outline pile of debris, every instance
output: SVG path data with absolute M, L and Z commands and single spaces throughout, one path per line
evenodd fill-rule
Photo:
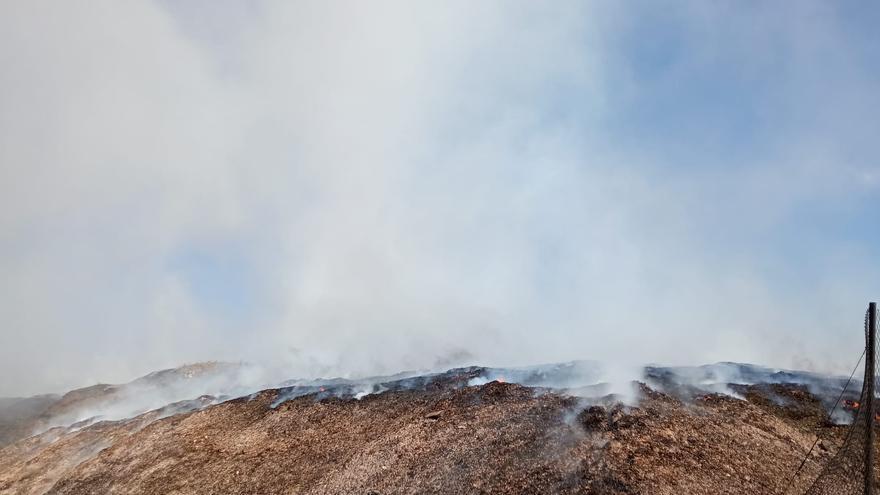
M 802 384 L 761 384 L 736 386 L 736 395 L 689 391 L 688 397 L 640 384 L 637 406 L 627 407 L 612 399 L 581 399 L 560 391 L 497 381 L 480 384 L 481 368 L 464 368 L 420 380 L 420 386 L 382 385 L 387 390 L 357 398 L 319 391 L 292 394 L 290 387 L 270 390 L 169 416 L 158 409 L 126 420 L 100 421 L 81 428 L 57 427 L 0 449 L 0 493 L 286 493 L 308 494 L 477 493 L 522 494 L 530 493 L 637 494 L 799 493 L 833 454 L 846 427 L 831 420 L 823 401 Z M 823 439 L 788 492 L 789 479 L 819 432 Z

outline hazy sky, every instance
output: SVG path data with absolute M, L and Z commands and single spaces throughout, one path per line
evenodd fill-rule
M 252 360 L 286 368 L 292 376 L 377 373 L 471 362 L 510 365 L 583 358 L 630 363 L 696 363 L 729 359 L 835 372 L 851 367 L 863 345 L 861 323 L 866 301 L 880 298 L 880 36 L 880 7 L 874 2 L 552 2 L 98 1 L 8 1 L 0 6 L 0 396 L 55 391 L 100 381 L 122 381 L 152 370 L 205 359 Z

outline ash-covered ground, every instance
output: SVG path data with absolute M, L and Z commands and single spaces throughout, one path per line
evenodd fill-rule
M 523 368 L 458 368 L 439 373 L 410 373 L 365 379 L 286 380 L 256 391 L 253 370 L 242 364 L 206 363 L 158 372 L 123 385 L 98 385 L 56 396 L 0 400 L 0 493 L 305 493 L 614 493 L 669 494 L 702 493 L 799 493 L 833 454 L 854 411 L 842 407 L 832 416 L 830 412 L 847 379 L 732 363 L 684 368 L 649 366 L 626 396 L 611 394 L 596 363 L 576 362 Z M 791 488 L 788 480 L 818 434 L 822 439 Z M 843 398 L 856 400 L 862 384 L 854 380 Z

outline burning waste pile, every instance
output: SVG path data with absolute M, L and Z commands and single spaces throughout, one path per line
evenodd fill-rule
M 390 376 L 361 379 L 299 380 L 289 380 L 281 384 L 277 398 L 273 403 L 273 407 L 293 398 L 314 394 L 316 399 L 331 397 L 343 399 L 360 399 L 368 395 L 392 391 L 444 389 L 483 385 L 495 381 L 503 383 L 513 383 L 532 388 L 539 392 L 543 389 L 553 389 L 585 397 L 600 397 L 608 393 L 608 384 L 602 381 L 602 369 L 598 363 L 587 361 L 575 361 L 566 363 L 510 368 L 496 368 L 475 366 L 451 369 L 443 372 L 429 373 L 408 372 Z
M 62 397 L 49 395 L 17 401 L 40 400 L 43 406 L 31 421 L 29 435 L 57 427 L 77 429 L 102 421 L 122 420 L 153 411 L 157 419 L 189 412 L 241 397 L 252 399 L 265 389 L 277 390 L 272 409 L 292 399 L 308 396 L 318 401 L 329 398 L 360 400 L 369 395 L 403 391 L 428 391 L 480 386 L 493 382 L 517 384 L 532 389 L 535 394 L 554 392 L 601 403 L 630 402 L 640 380 L 649 387 L 687 402 L 709 394 L 719 394 L 744 399 L 744 391 L 750 387 L 760 387 L 771 401 L 785 406 L 787 399 L 773 392 L 771 385 L 805 387 L 830 413 L 836 398 L 843 389 L 847 379 L 807 372 L 782 370 L 737 363 L 720 363 L 695 367 L 646 366 L 639 377 L 630 384 L 632 389 L 615 389 L 604 379 L 607 374 L 601 363 L 594 361 L 573 361 L 563 363 L 507 368 L 473 366 L 456 368 L 440 372 L 402 372 L 394 375 L 362 378 L 296 379 L 272 380 L 279 373 L 246 363 L 200 363 L 155 372 L 122 385 L 97 385 L 69 392 Z M 840 423 L 848 423 L 859 406 L 858 399 L 861 383 L 855 380 L 847 389 L 844 402 L 834 419 Z M 6 399 L 6 404 L 14 404 L 16 399 Z M 11 408 L 7 405 L 0 414 Z
M 330 397 L 342 399 L 360 399 L 368 395 L 392 391 L 440 389 L 484 385 L 491 382 L 510 383 L 534 389 L 535 393 L 554 392 L 590 400 L 600 400 L 604 403 L 619 401 L 626 402 L 633 391 L 625 389 L 616 389 L 604 379 L 607 375 L 601 363 L 594 361 L 572 361 L 570 362 L 520 367 L 502 368 L 471 366 L 434 373 L 405 372 L 397 375 L 362 379 L 343 379 L 287 380 L 279 385 L 274 407 L 297 397 L 312 395 L 318 400 Z M 751 387 L 761 387 L 778 405 L 784 405 L 787 399 L 772 392 L 772 385 L 803 387 L 820 400 L 829 413 L 847 381 L 845 377 L 828 376 L 809 372 L 784 370 L 730 362 L 694 367 L 674 367 L 648 366 L 644 368 L 641 376 L 629 384 L 635 391 L 640 381 L 653 389 L 686 401 L 710 394 L 719 394 L 744 399 L 743 391 Z M 852 409 L 858 409 L 857 400 L 862 383 L 854 379 L 847 388 L 844 396 Z
M 409 372 L 369 378 L 277 379 L 278 374 L 249 364 L 209 363 L 156 372 L 123 385 L 100 385 L 72 391 L 60 397 L 44 396 L 28 415 L 9 415 L 8 400 L 0 403 L 0 420 L 5 446 L 0 452 L 0 493 L 96 493 L 120 486 L 133 493 L 178 491 L 182 493 L 254 491 L 262 493 L 287 493 L 295 485 L 294 493 L 401 493 L 424 492 L 457 493 L 716 493 L 708 488 L 737 477 L 726 493 L 765 491 L 806 451 L 817 427 L 826 428 L 829 440 L 817 451 L 814 469 L 835 450 L 833 442 L 858 410 L 859 383 L 851 383 L 834 418 L 829 414 L 846 381 L 842 378 L 733 363 L 688 367 L 646 366 L 627 391 L 609 382 L 607 369 L 595 361 L 572 362 L 509 368 L 470 366 L 435 372 Z M 156 475 L 154 467 L 160 460 L 166 468 Z

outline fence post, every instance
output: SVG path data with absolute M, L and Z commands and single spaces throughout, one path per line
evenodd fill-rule
M 865 463 L 865 495 L 874 495 L 874 433 L 875 409 L 874 405 L 875 371 L 875 363 L 877 308 L 876 302 L 870 302 L 868 310 L 866 344 L 865 386 L 866 438 L 864 457 Z

